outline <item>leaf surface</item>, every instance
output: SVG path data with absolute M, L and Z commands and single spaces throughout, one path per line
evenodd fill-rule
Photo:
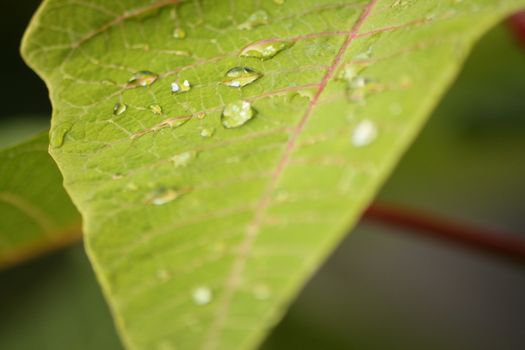
M 155 1 L 47 0 L 37 13 L 25 37 L 23 52 L 27 61 L 48 82 L 54 107 L 51 135 L 52 154 L 64 174 L 65 184 L 84 217 L 87 249 L 128 349 L 251 349 L 259 343 L 268 328 L 280 319 L 284 307 L 354 222 L 401 155 L 460 66 L 474 41 L 501 17 L 525 3 L 521 0 L 486 1 L 291 1 L 193 1 L 161 0 Z M 253 51 L 269 59 L 254 58 Z
M 80 216 L 73 205 L 69 197 L 62 186 L 62 177 L 47 150 L 49 141 L 47 133 L 43 133 L 23 143 L 0 150 L 0 228 L 0 269 L 55 249 L 62 247 L 80 239 L 81 234 L 80 223 Z

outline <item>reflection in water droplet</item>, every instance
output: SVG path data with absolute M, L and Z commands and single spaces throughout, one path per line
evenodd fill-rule
M 65 135 L 69 132 L 72 127 L 73 126 L 69 123 L 66 123 L 58 125 L 52 127 L 50 135 L 50 143 L 51 147 L 55 148 L 59 148 L 63 145 L 65 137 Z
M 206 127 L 202 127 L 200 130 L 200 136 L 205 137 L 205 138 L 213 136 L 215 129 L 213 128 Z
M 251 106 L 250 102 L 240 100 L 229 104 L 224 108 L 221 119 L 222 124 L 226 128 L 236 128 L 241 126 L 254 117 L 255 113 L 254 109 Z
M 182 167 L 187 166 L 195 157 L 196 159 L 197 153 L 194 151 L 188 151 L 176 155 L 170 158 L 173 162 L 175 167 Z
M 193 302 L 198 305 L 204 305 L 208 304 L 212 301 L 213 295 L 211 289 L 205 286 L 200 286 L 193 291 L 192 296 Z
M 123 103 L 116 103 L 113 108 L 113 114 L 117 116 L 123 114 L 127 109 L 127 105 Z
M 191 85 L 189 81 L 188 80 L 184 80 L 182 83 L 176 82 L 172 82 L 171 85 L 171 90 L 173 94 L 183 93 L 191 90 Z
M 130 87 L 143 87 L 152 85 L 158 78 L 158 75 L 152 72 L 148 71 L 140 71 L 136 73 L 129 79 L 127 86 Z
M 173 188 L 159 187 L 148 194 L 146 198 L 146 202 L 152 204 L 159 206 L 166 204 L 180 197 L 181 193 L 179 190 Z
M 177 39 L 184 39 L 186 36 L 186 31 L 183 29 L 179 27 L 177 28 L 175 28 L 173 32 L 173 37 Z
M 368 145 L 372 143 L 377 137 L 378 133 L 377 129 L 375 125 L 371 120 L 365 119 L 358 124 L 353 131 L 351 140 L 353 145 L 357 147 L 363 147 Z
M 283 50 L 292 46 L 293 42 L 287 41 L 275 41 L 271 42 L 263 42 L 255 43 L 246 47 L 241 51 L 240 56 L 245 57 L 258 58 L 263 60 L 270 59 Z
M 149 108 L 152 113 L 156 115 L 162 115 L 163 113 L 162 108 L 161 106 L 157 104 L 152 104 L 154 105 L 150 105 Z
M 249 67 L 234 67 L 226 72 L 225 77 L 223 84 L 230 87 L 238 88 L 243 87 L 253 82 L 262 77 L 262 74 Z
M 244 30 L 250 30 L 257 27 L 268 23 L 269 17 L 267 12 L 263 10 L 258 10 L 249 16 L 247 20 L 237 26 L 237 29 Z

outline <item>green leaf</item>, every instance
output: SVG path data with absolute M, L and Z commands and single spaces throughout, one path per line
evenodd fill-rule
M 46 0 L 34 19 L 24 39 L 23 54 L 31 66 L 47 81 L 55 108 L 51 135 L 52 153 L 64 174 L 65 185 L 83 215 L 88 251 L 127 347 L 135 349 L 250 349 L 258 344 L 266 332 L 281 317 L 285 306 L 354 222 L 415 135 L 427 115 L 458 70 L 474 41 L 501 17 L 524 4 L 524 0 L 480 1 L 319 1 L 250 2 L 246 1 L 90 1 Z
M 80 224 L 80 216 L 62 186 L 62 177 L 47 150 L 49 141 L 47 133 L 43 133 L 26 142 L 0 150 L 0 218 L 0 269 L 72 243 L 79 240 L 81 235 Z

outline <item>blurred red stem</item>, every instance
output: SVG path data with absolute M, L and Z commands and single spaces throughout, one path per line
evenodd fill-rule
M 382 203 L 374 203 L 364 212 L 364 218 L 370 220 L 409 229 L 411 233 L 415 233 L 461 245 L 467 248 L 514 260 L 521 263 L 525 264 L 525 240 L 511 234 L 499 231 L 491 231 L 483 228 L 470 226 L 465 224 L 452 221 L 444 218 L 436 217 L 418 210 L 413 210 L 400 207 L 396 204 L 395 206 Z

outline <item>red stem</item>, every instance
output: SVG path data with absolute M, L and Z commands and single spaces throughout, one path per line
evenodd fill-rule
M 467 225 L 442 218 L 432 216 L 424 212 L 406 209 L 401 207 L 382 203 L 373 203 L 365 212 L 363 218 L 409 229 L 414 233 L 423 234 L 429 237 L 438 239 L 461 245 L 464 247 L 510 259 L 525 264 L 525 240 L 515 235 L 500 231 L 492 231 L 482 228 Z

